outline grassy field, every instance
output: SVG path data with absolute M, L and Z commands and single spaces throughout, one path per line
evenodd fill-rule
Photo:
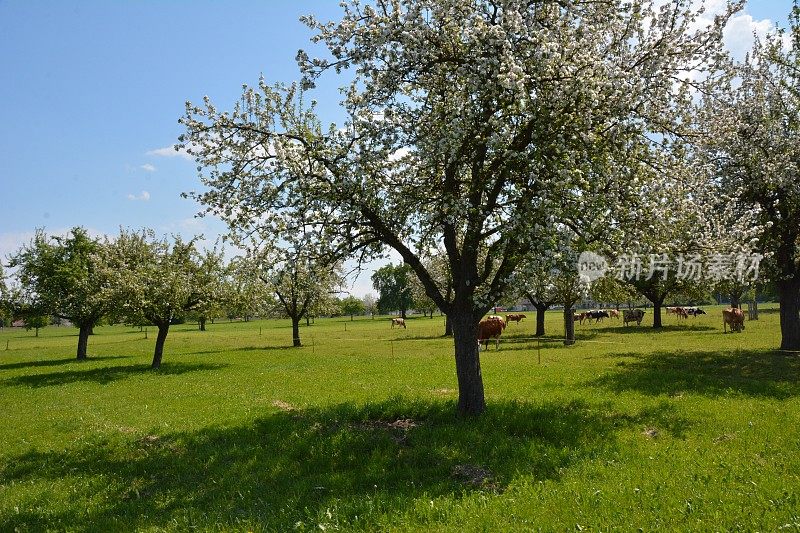
M 155 332 L 122 327 L 102 327 L 90 340 L 88 362 L 75 362 L 76 329 L 48 327 L 36 339 L 32 332 L 4 330 L 0 342 L 0 530 L 298 530 L 632 530 L 800 530 L 800 357 L 770 350 L 779 344 L 778 314 L 767 310 L 741 334 L 723 334 L 719 307 L 707 316 L 684 320 L 666 316 L 664 331 L 622 326 L 618 320 L 577 327 L 578 345 L 531 342 L 534 317 L 508 327 L 501 350 L 481 353 L 488 411 L 477 421 L 455 417 L 456 382 L 451 340 L 441 338 L 443 319 L 411 319 L 407 330 L 391 329 L 387 319 L 326 319 L 301 329 L 303 348 L 290 348 L 291 329 L 288 320 L 215 324 L 203 333 L 191 325 L 172 327 L 160 371 L 149 370 Z M 552 312 L 546 321 L 553 335 L 561 334 L 560 313 Z

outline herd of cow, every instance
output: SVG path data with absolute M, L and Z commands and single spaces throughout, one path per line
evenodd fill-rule
M 505 318 L 497 315 L 491 315 L 479 322 L 478 329 L 478 346 L 484 345 L 484 349 L 488 349 L 489 340 L 494 339 L 496 344 L 496 349 L 499 349 L 499 340 L 508 323 L 513 322 L 517 323 L 528 317 L 524 314 L 507 314 Z M 731 308 L 722 311 L 724 334 L 729 326 L 732 332 L 740 332 L 744 330 L 744 315 L 741 309 Z M 594 323 L 602 322 L 603 318 L 620 318 L 620 311 L 615 309 L 605 309 L 603 310 L 592 310 L 574 314 L 574 321 L 582 324 L 586 321 L 594 320 Z M 666 307 L 667 314 L 673 314 L 680 318 L 694 317 L 707 313 L 698 307 Z M 640 326 L 646 312 L 641 309 L 625 309 L 621 311 L 623 326 L 635 322 Z M 405 320 L 401 318 L 392 318 L 392 327 L 399 326 L 406 328 Z
M 499 349 L 499 340 L 508 322 L 518 322 L 527 316 L 523 314 L 510 314 L 505 318 L 495 315 L 491 315 L 479 323 L 478 340 L 478 345 L 484 344 L 484 349 L 488 349 L 489 340 L 494 339 L 497 349 Z M 584 321 L 594 320 L 595 323 L 600 322 L 605 318 L 621 318 L 625 326 L 634 322 L 640 326 L 646 312 L 641 309 L 626 309 L 621 311 L 614 309 L 606 309 L 604 310 L 592 310 L 575 314 L 573 319 L 582 325 Z M 741 332 L 744 328 L 744 315 L 740 309 L 734 308 L 723 310 L 723 323 L 724 331 L 727 332 L 727 325 L 734 331 Z M 694 317 L 707 313 L 698 307 L 667 307 L 667 314 L 674 314 L 681 318 Z

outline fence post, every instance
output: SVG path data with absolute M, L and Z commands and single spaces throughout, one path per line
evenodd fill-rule
M 143 338 L 148 339 L 148 330 L 149 329 L 145 328 L 145 337 Z

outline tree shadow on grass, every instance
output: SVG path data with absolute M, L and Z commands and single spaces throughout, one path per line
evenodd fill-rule
M 25 386 L 37 388 L 39 387 L 56 386 L 79 382 L 106 384 L 132 376 L 150 373 L 160 375 L 177 375 L 190 372 L 218 370 L 229 365 L 223 364 L 169 362 L 164 364 L 158 369 L 153 369 L 148 365 L 123 365 L 65 371 L 17 376 L 6 379 L 2 383 L 7 386 Z
M 771 350 L 741 350 L 728 352 L 692 351 L 674 353 L 660 352 L 645 355 L 634 353 L 620 354 L 616 357 L 633 357 L 634 361 L 619 361 L 617 369 L 591 381 L 591 385 L 607 388 L 617 392 L 634 391 L 650 395 L 675 394 L 686 392 L 715 396 L 734 394 L 781 399 L 786 399 L 800 395 L 800 357 Z
M 392 338 L 387 338 L 384 342 L 395 341 L 393 342 L 424 340 L 435 340 L 450 339 L 452 342 L 453 336 L 444 336 L 444 328 L 441 328 L 441 331 L 430 333 L 420 333 L 403 335 L 401 332 L 399 336 Z
M 29 361 L 23 361 L 14 363 L 0 364 L 0 371 L 24 368 L 41 367 L 59 366 L 72 363 L 80 363 L 78 364 L 89 363 L 95 361 L 102 361 L 112 359 L 121 359 L 130 357 L 132 356 L 90 356 L 83 360 L 79 360 L 75 357 L 71 357 L 62 359 L 35 360 Z
M 679 332 L 713 331 L 720 329 L 712 326 L 687 324 L 688 325 L 675 325 L 667 324 L 658 329 L 653 328 L 651 324 L 646 324 L 643 322 L 641 326 L 631 325 L 625 326 L 621 324 L 617 326 L 606 326 L 592 329 L 592 331 L 599 333 L 632 333 L 649 334 L 656 333 Z
M 536 480 L 556 479 L 574 465 L 615 448 L 617 432 L 624 427 L 655 425 L 669 432 L 684 425 L 671 409 L 656 408 L 631 415 L 616 413 L 608 405 L 594 406 L 581 402 L 530 404 L 513 402 L 493 403 L 485 415 L 474 420 L 456 417 L 453 402 L 393 399 L 360 407 L 349 404 L 300 411 L 282 403 L 284 410 L 239 427 L 214 427 L 192 432 L 132 437 L 122 435 L 62 450 L 28 453 L 0 460 L 0 478 L 8 486 L 42 491 L 19 507 L 23 512 L 0 514 L 0 530 L 57 528 L 82 531 L 173 528 L 274 530 L 313 529 L 324 523 L 330 528 L 379 529 L 394 517 L 411 512 L 415 504 L 448 495 L 457 498 L 475 491 L 500 492 L 517 477 Z M 72 484 L 81 490 L 62 488 L 64 501 L 52 502 L 51 484 L 56 482 Z M 8 502 L 15 497 L 13 490 L 4 494 Z
M 262 346 L 244 346 L 240 347 L 228 346 L 223 346 L 218 349 L 212 350 L 205 350 L 189 352 L 182 352 L 182 355 L 209 355 L 225 353 L 244 352 L 258 352 L 281 351 L 291 351 L 293 350 L 300 351 L 304 348 L 311 348 L 311 344 L 310 343 L 297 347 L 290 345 Z
M 500 350 L 495 349 L 494 341 L 490 341 L 488 351 L 481 346 L 481 356 L 488 353 L 508 351 L 527 351 L 535 354 L 537 350 L 544 351 L 550 351 L 559 350 L 565 348 L 563 339 L 551 339 L 539 341 L 537 346 L 537 340 L 514 339 L 514 338 L 507 339 L 503 337 L 500 342 Z

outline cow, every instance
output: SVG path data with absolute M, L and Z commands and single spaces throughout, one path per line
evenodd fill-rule
M 505 328 L 507 324 L 506 320 L 501 316 L 497 315 L 491 315 L 487 316 L 486 320 L 493 320 L 501 322 L 503 324 L 503 328 Z
M 730 326 L 731 332 L 740 332 L 745 329 L 744 320 L 744 315 L 741 309 L 735 308 L 731 308 L 722 310 L 723 318 L 723 325 L 724 333 L 727 333 L 727 326 Z
M 517 323 L 519 323 L 522 319 L 527 318 L 525 314 L 507 314 L 506 317 L 506 322 L 507 324 L 513 321 Z
M 398 327 L 401 326 L 405 329 L 407 329 L 406 326 L 405 320 L 402 318 L 392 318 L 391 321 L 391 325 L 392 329 L 397 325 Z
M 582 324 L 585 319 L 587 319 L 587 314 L 588 313 L 585 312 L 581 313 L 575 313 L 573 316 L 573 321 Z
M 485 345 L 485 349 L 488 350 L 489 339 L 494 338 L 496 343 L 496 349 L 499 350 L 499 339 L 506 325 L 504 320 L 490 317 L 479 322 L 478 327 L 478 347 L 479 351 L 482 341 Z
M 675 310 L 675 314 L 680 318 L 684 318 L 684 319 L 688 318 L 688 314 L 685 308 L 681 307 L 676 307 Z
M 607 309 L 609 310 L 605 310 L 609 315 L 610 318 L 615 318 L 619 319 L 620 317 L 620 313 L 618 310 L 614 309 Z
M 600 322 L 604 318 L 608 318 L 610 317 L 609 313 L 603 310 L 592 310 L 586 313 L 586 319 L 594 319 L 596 323 Z
M 684 309 L 688 315 L 695 317 L 702 314 L 707 314 L 705 311 L 700 308 L 696 307 L 686 307 Z
M 629 322 L 635 322 L 640 326 L 643 319 L 645 313 L 644 310 L 638 309 L 633 309 L 631 310 L 627 309 L 623 311 L 623 323 L 626 327 Z

